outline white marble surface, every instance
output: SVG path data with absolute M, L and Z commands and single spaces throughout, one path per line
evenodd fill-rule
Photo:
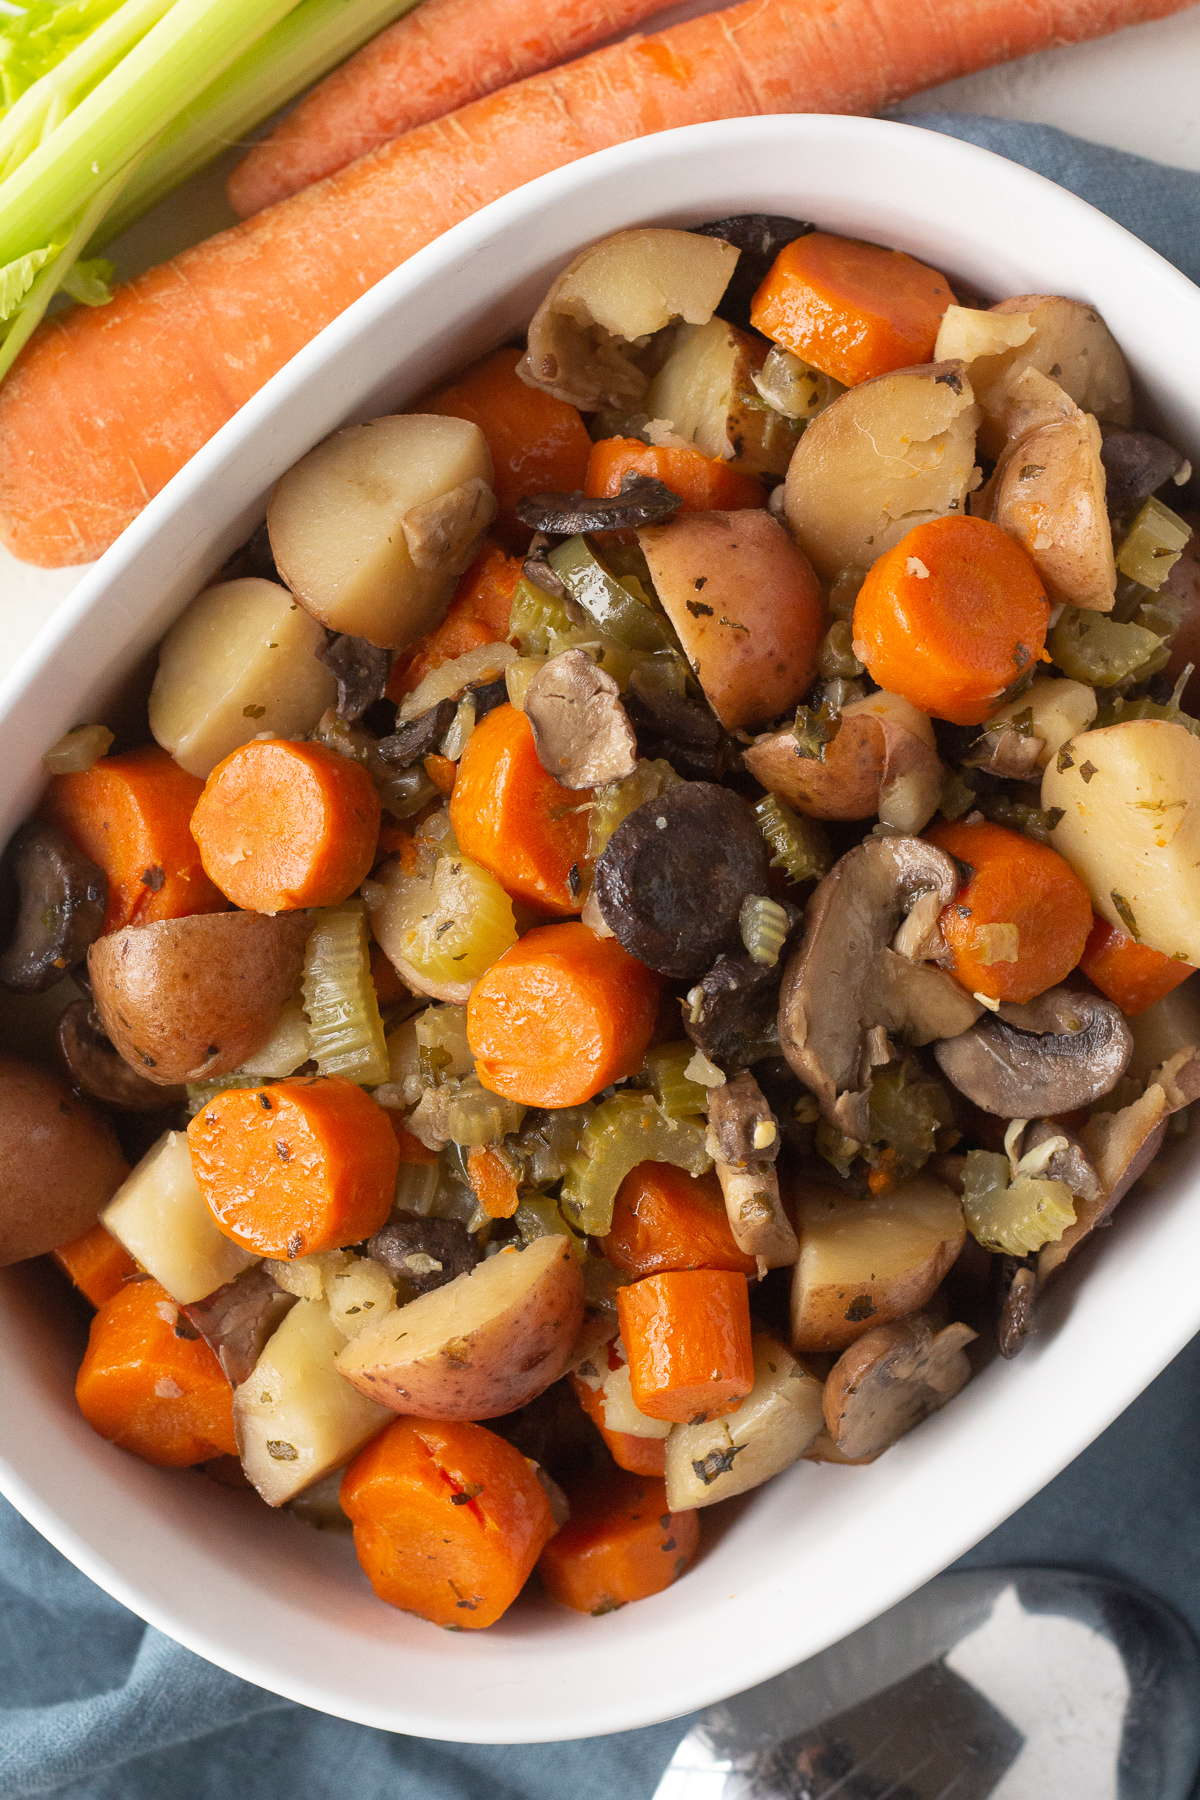
M 1055 124 L 1079 136 L 1200 172 L 1200 4 L 1182 14 L 1092 43 L 1053 50 L 932 90 L 909 101 L 902 110 L 913 112 L 936 108 Z M 223 196 L 223 179 L 234 158 L 230 155 L 156 208 L 111 249 L 121 275 L 128 276 L 232 221 Z M 6 666 L 28 644 L 72 588 L 82 570 L 42 571 L 17 562 L 0 547 L 0 667 Z M 671 18 L 708 9 L 689 1 L 670 9 Z

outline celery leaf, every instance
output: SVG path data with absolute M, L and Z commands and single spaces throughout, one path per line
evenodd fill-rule
M 111 281 L 115 270 L 112 262 L 102 257 L 77 260 L 64 277 L 60 285 L 61 291 L 83 304 L 94 307 L 107 304 L 112 300 Z
M 23 6 L 20 15 L 0 18 L 0 89 L 4 108 L 12 105 L 18 97 L 44 75 L 52 70 L 116 10 L 121 0 L 34 0 Z
M 50 245 L 29 253 L 0 268 L 0 321 L 8 321 L 18 309 L 32 286 L 38 272 L 63 246 Z

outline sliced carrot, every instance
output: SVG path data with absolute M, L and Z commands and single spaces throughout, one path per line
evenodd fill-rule
M 372 943 L 370 949 L 370 972 L 377 999 L 381 1007 L 398 1005 L 412 1000 L 412 994 L 399 977 L 389 959 L 377 943 Z
M 756 1273 L 757 1260 L 739 1250 L 733 1238 L 720 1185 L 715 1173 L 693 1178 L 686 1171 L 669 1164 L 646 1162 L 637 1165 L 621 1184 L 616 1196 L 610 1232 L 600 1243 L 608 1262 L 621 1271 L 639 1277 L 678 1270 L 713 1268 L 737 1271 L 748 1276 Z
M 545 1589 L 558 1603 L 594 1616 L 609 1613 L 630 1602 L 664 1591 L 690 1567 L 700 1542 L 697 1512 L 670 1513 L 663 1481 L 643 1476 L 621 1474 L 568 1489 L 572 1516 L 543 1550 L 538 1567 Z
M 188 1467 L 222 1454 L 236 1455 L 232 1410 L 232 1390 L 211 1348 L 181 1318 L 178 1307 L 161 1285 L 147 1278 L 126 1282 L 101 1305 L 91 1325 L 89 1340 L 76 1382 L 76 1399 L 88 1423 L 99 1435 L 148 1462 L 165 1467 Z
M 621 1335 L 629 1361 L 631 1387 L 635 1406 L 649 1417 L 685 1423 L 695 1419 L 719 1417 L 733 1411 L 754 1386 L 747 1276 L 729 1270 L 703 1269 L 651 1275 L 620 1289 L 617 1296 Z
M 521 559 L 509 556 L 495 544 L 486 544 L 461 578 L 441 623 L 398 654 L 393 663 L 386 691 L 387 698 L 396 703 L 415 690 L 426 675 L 443 664 L 483 645 L 508 640 L 512 598 L 521 573 Z
M 262 1257 L 293 1258 L 361 1242 L 380 1228 L 391 1210 L 401 1153 L 388 1114 L 359 1087 L 343 1077 L 293 1077 L 258 1089 L 228 1089 L 214 1097 L 190 1122 L 188 1133 L 193 1173 L 217 1225 L 226 1236 Z
M 532 534 L 516 517 L 516 502 L 539 493 L 578 491 L 584 484 L 592 444 L 580 414 L 575 407 L 521 381 L 516 372 L 522 351 L 512 347 L 496 350 L 471 367 L 451 385 L 419 403 L 418 411 L 464 418 L 479 426 L 487 442 L 495 470 L 494 488 L 499 510 L 493 530 L 510 551 L 525 552 Z
M 408 1130 L 402 1113 L 388 1108 L 387 1115 L 398 1146 L 400 1163 L 409 1166 L 436 1166 L 439 1161 L 438 1153 L 429 1149 Z
M 927 829 L 925 838 L 952 856 L 959 865 L 961 884 L 954 902 L 942 910 L 939 921 L 959 981 L 970 991 L 998 1001 L 1025 1002 L 1060 982 L 1078 965 L 1092 928 L 1092 910 L 1088 890 L 1056 851 L 1006 827 L 983 821 L 974 824 L 942 822 Z
M 376 865 L 394 856 L 400 856 L 406 873 L 416 864 L 418 854 L 413 833 L 387 815 L 382 815 L 374 860 Z
M 528 1106 L 559 1107 L 581 1104 L 613 1082 L 635 1073 L 642 1065 L 657 1011 L 659 984 L 656 977 L 612 938 L 599 939 L 582 923 L 570 922 L 534 928 L 508 951 L 477 981 L 467 1005 L 467 1033 L 478 1076 L 486 1088 Z
M 984 723 L 1016 678 L 1040 658 L 1045 642 L 1049 609 L 1043 583 L 1027 553 L 997 525 L 983 519 L 953 514 L 920 524 L 873 564 L 857 596 L 852 623 L 856 652 L 880 687 L 903 696 L 926 713 L 965 726 Z
M 955 297 L 945 276 L 902 252 L 816 230 L 794 240 L 780 252 L 752 304 L 751 321 L 758 330 L 846 386 L 931 360 L 941 318 Z
M 735 511 L 766 506 L 767 493 L 760 480 L 689 447 L 655 447 L 634 439 L 614 438 L 597 441 L 592 447 L 586 475 L 585 493 L 591 497 L 604 497 L 618 494 L 626 474 L 632 473 L 659 480 L 682 499 L 682 511 Z
M 445 798 L 452 793 L 457 773 L 457 764 L 451 759 L 439 754 L 432 754 L 424 758 L 423 766 L 432 783 Z
M 137 1273 L 137 1263 L 98 1220 L 86 1233 L 68 1243 L 60 1246 L 53 1253 L 54 1259 L 88 1301 L 97 1308 L 119 1291 L 127 1279 Z
M 449 813 L 460 850 L 495 875 L 511 898 L 523 900 L 545 912 L 568 915 L 580 911 L 581 870 L 587 855 L 589 789 L 565 789 L 541 766 L 528 719 L 508 704 L 489 711 L 472 732 L 460 757 Z
M 211 773 L 193 814 L 192 829 L 207 875 L 240 908 L 268 913 L 337 904 L 349 897 L 371 870 L 379 834 L 382 807 L 367 769 L 317 743 L 265 740 L 251 742 L 230 753 Z
M 513 1216 L 518 1206 L 518 1186 L 516 1176 L 508 1161 L 494 1147 L 486 1146 L 471 1150 L 467 1158 L 468 1177 L 477 1199 L 489 1218 L 505 1219 Z
M 349 1466 L 340 1485 L 340 1503 L 353 1523 L 355 1550 L 376 1594 L 389 1604 L 448 1628 L 479 1629 L 496 1622 L 516 1597 L 555 1529 L 549 1502 L 531 1463 L 502 1438 L 476 1423 L 401 1418 L 370 1443 Z
M 633 1434 L 610 1429 L 606 1422 L 602 1390 L 593 1387 L 576 1372 L 569 1376 L 572 1389 L 584 1411 L 597 1427 L 614 1461 L 620 1469 L 639 1475 L 663 1477 L 665 1471 L 665 1439 L 640 1437 Z
M 1178 987 L 1196 971 L 1193 966 L 1140 943 L 1119 929 L 1097 916 L 1080 959 L 1080 967 L 1102 993 L 1117 1004 L 1127 1016 L 1137 1016 Z
M 205 874 L 189 825 L 205 784 L 182 769 L 157 745 L 139 750 L 98 760 L 89 770 L 52 777 L 42 804 L 41 815 L 61 828 L 107 876 L 109 887 L 104 933 L 114 932 L 128 926 L 226 909 L 227 901 Z

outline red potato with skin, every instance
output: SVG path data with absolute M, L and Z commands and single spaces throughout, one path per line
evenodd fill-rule
M 843 708 L 838 734 L 826 745 L 823 758 L 802 755 L 791 726 L 763 737 L 742 753 L 745 766 L 763 785 L 810 818 L 856 820 L 879 816 L 882 822 L 902 831 L 919 831 L 935 811 L 946 772 L 938 758 L 930 718 L 901 697 L 881 690 Z
M 113 1131 L 103 1116 L 54 1074 L 14 1056 L 0 1054 L 0 1267 L 70 1244 L 88 1230 L 129 1172 Z
M 721 724 L 729 731 L 739 730 L 787 710 L 797 702 L 814 679 L 826 618 L 818 581 L 809 562 L 778 520 L 762 509 L 742 511 L 682 514 L 663 525 L 645 527 L 638 534 L 657 591 L 696 676 Z

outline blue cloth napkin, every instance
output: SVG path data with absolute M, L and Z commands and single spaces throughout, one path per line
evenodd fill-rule
M 209 1665 L 142 1623 L 104 1595 L 0 1501 L 0 1800 L 48 1794 L 74 1800 L 297 1800 L 472 1800 L 648 1800 L 688 1723 L 687 1719 L 607 1738 L 546 1746 L 482 1747 L 448 1745 L 358 1727 L 285 1702 Z M 1118 1574 L 1139 1582 L 1182 1611 L 1200 1635 L 1200 1344 L 1198 1338 L 1112 1428 L 1051 1485 L 966 1557 L 962 1566 L 1041 1562 Z M 1117 219 L 1200 283 L 1200 177 L 1080 141 L 1052 128 L 978 117 L 928 113 L 907 121 L 966 139 L 1045 174 Z

